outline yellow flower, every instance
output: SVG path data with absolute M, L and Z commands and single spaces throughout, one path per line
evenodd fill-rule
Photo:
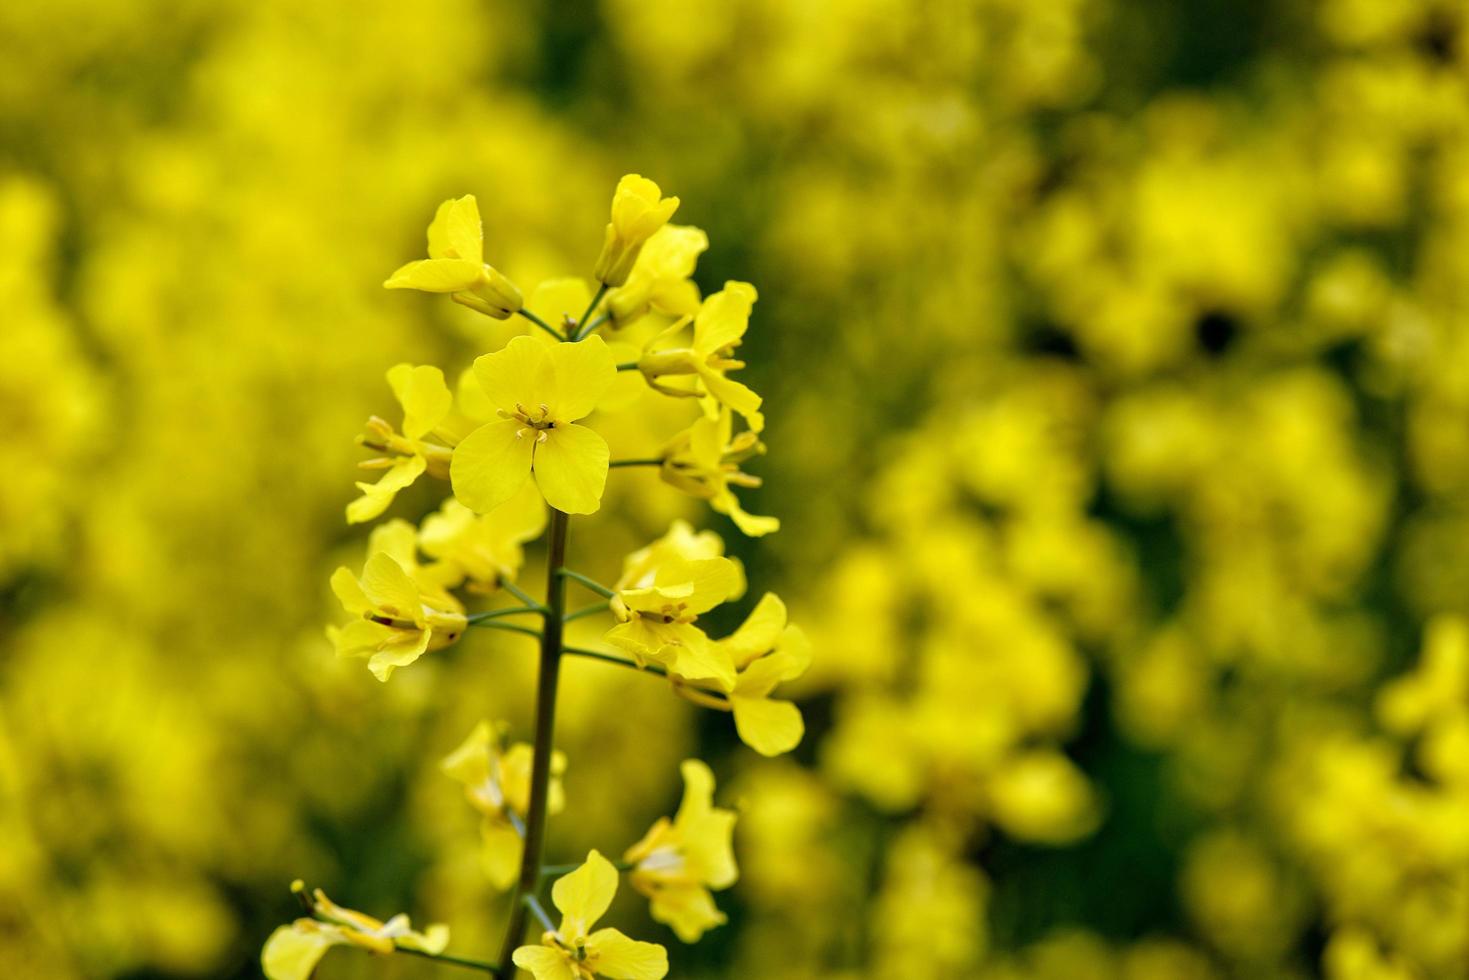
M 716 417 L 701 416 L 687 429 L 674 436 L 662 451 L 661 476 L 665 482 L 690 495 L 708 500 L 715 511 L 725 514 L 748 536 L 757 537 L 779 530 L 779 518 L 753 515 L 744 512 L 730 485 L 752 488 L 762 485 L 759 478 L 742 472 L 738 467 L 741 462 L 765 450 L 754 431 L 747 430 L 732 438 L 732 415 L 727 409 L 721 409 Z
M 440 205 L 427 233 L 429 259 L 411 262 L 398 269 L 384 284 L 387 289 L 407 288 L 436 293 L 449 293 L 453 301 L 497 319 L 506 319 L 522 307 L 522 296 L 518 288 L 499 272 L 483 262 L 483 239 L 480 215 L 473 195 L 447 200 Z
M 346 611 L 358 617 L 342 627 L 327 630 L 340 656 L 369 656 L 369 670 L 384 683 L 396 668 L 411 664 L 427 651 L 442 649 L 456 641 L 468 625 L 461 605 L 449 594 L 417 582 L 398 560 L 384 552 L 374 552 L 367 561 L 360 580 L 345 567 L 338 568 L 331 578 L 331 587 Z
M 596 335 L 576 343 L 547 344 L 526 336 L 517 336 L 501 351 L 479 357 L 474 366 L 476 377 L 501 418 L 479 427 L 455 448 L 450 473 L 456 497 L 475 512 L 486 513 L 511 498 L 532 474 L 548 505 L 567 513 L 588 514 L 598 510 L 608 471 L 609 449 L 600 435 L 574 421 L 591 413 L 616 376 L 615 362 L 605 343 Z
M 447 499 L 438 512 L 424 519 L 417 541 L 424 552 L 437 560 L 442 571 L 433 577 L 445 587 L 453 588 L 468 580 L 473 591 L 488 592 L 498 588 L 501 582 L 514 580 L 524 560 L 523 544 L 539 537 L 546 527 L 546 506 L 534 486 L 527 481 L 509 500 L 480 517 L 454 498 Z
M 665 225 L 679 205 L 678 197 L 663 199 L 657 183 L 636 174 L 628 174 L 620 180 L 615 191 L 611 211 L 611 222 L 607 225 L 603 247 L 594 267 L 594 278 L 608 286 L 620 287 L 627 281 L 645 242 Z
M 348 505 L 346 512 L 348 523 L 361 523 L 377 517 L 388 508 L 399 491 L 406 488 L 425 472 L 442 479 L 448 478 L 452 437 L 448 432 L 435 433 L 449 417 L 453 400 L 440 369 L 432 366 L 414 366 L 406 363 L 396 365 L 387 372 L 387 380 L 404 412 L 403 431 L 400 435 L 387 421 L 375 416 L 369 419 L 365 432 L 358 441 L 366 447 L 389 455 L 367 460 L 360 464 L 366 470 L 382 469 L 386 471 L 376 484 L 357 483 L 363 495 Z M 436 435 L 439 441 L 430 441 L 428 437 Z
M 441 770 L 464 786 L 467 798 L 473 807 L 485 816 L 481 829 L 483 842 L 482 859 L 486 873 L 492 884 L 503 890 L 514 882 L 521 861 L 523 842 L 515 820 L 523 820 L 528 810 L 533 746 L 523 742 L 505 747 L 505 726 L 492 727 L 488 722 L 481 721 L 462 744 L 442 761 Z M 557 814 L 565 807 L 561 778 L 566 768 L 566 757 L 557 751 L 552 753 L 548 803 L 548 813 Z
M 775 594 L 767 593 L 735 633 L 716 642 L 738 671 L 737 677 L 724 688 L 741 741 L 763 755 L 774 756 L 794 749 L 804 733 L 804 724 L 798 708 L 790 702 L 770 699 L 770 694 L 779 683 L 800 677 L 810 665 L 811 655 L 809 641 L 798 627 L 788 624 L 786 606 Z
M 645 586 L 653 582 L 658 568 L 673 558 L 692 560 L 724 557 L 725 547 L 723 540 L 712 530 L 694 531 L 687 521 L 677 519 L 672 522 L 664 535 L 626 557 L 621 575 L 614 585 L 614 591 Z M 734 566 L 738 579 L 736 587 L 728 598 L 732 601 L 744 595 L 745 583 L 743 568 L 737 559 L 729 559 Z
M 667 225 L 651 236 L 644 246 L 625 284 L 609 293 L 606 302 L 611 324 L 618 328 L 626 326 L 651 310 L 674 317 L 693 316 L 700 307 L 699 289 L 691 280 L 699 255 L 708 248 L 708 238 L 704 231 L 696 227 Z
M 307 980 L 329 948 L 338 945 L 352 945 L 379 954 L 390 954 L 399 949 L 410 949 L 434 955 L 442 953 L 449 941 L 449 928 L 441 924 L 432 925 L 424 933 L 413 931 L 408 916 L 397 914 L 384 923 L 363 913 L 336 905 L 320 889 L 316 889 L 309 902 L 317 918 L 300 918 L 290 925 L 277 928 L 268 939 L 262 951 L 262 967 L 267 980 Z M 293 892 L 304 893 L 304 885 L 299 880 L 292 885 Z
M 743 384 L 726 377 L 726 372 L 744 367 L 744 362 L 733 358 L 734 350 L 741 344 L 757 294 L 755 288 L 748 283 L 729 281 L 723 290 L 708 297 L 701 306 L 695 319 L 691 346 L 657 350 L 658 345 L 681 332 L 686 322 L 679 320 L 650 341 L 638 363 L 638 368 L 652 387 L 666 394 L 683 397 L 707 396 L 716 403 L 725 405 L 742 415 L 753 432 L 763 431 L 764 419 L 760 412 L 761 397 Z M 703 387 L 691 389 L 674 387 L 660 381 L 662 377 L 696 375 Z M 707 406 L 708 414 L 714 414 L 714 406 Z
M 552 900 L 562 915 L 560 928 L 544 934 L 542 946 L 521 946 L 513 954 L 513 964 L 532 973 L 537 980 L 591 980 L 599 976 L 625 980 L 661 980 L 668 972 L 667 952 L 661 945 L 633 940 L 614 928 L 605 928 L 590 932 L 591 926 L 605 914 L 617 890 L 617 872 L 611 863 L 594 849 L 580 868 L 556 881 L 552 889 Z
M 636 584 L 618 589 L 610 605 L 620 622 L 606 634 L 606 641 L 631 654 L 641 666 L 650 660 L 662 665 L 676 678 L 692 680 L 709 679 L 732 685 L 736 675 L 728 653 L 715 645 L 694 623 L 698 615 L 729 599 L 744 586 L 742 572 L 731 560 L 720 557 L 688 559 L 673 555 L 649 569 Z
M 660 818 L 641 841 L 628 850 L 623 858 L 633 866 L 629 882 L 650 899 L 653 918 L 670 926 L 683 942 L 695 942 L 710 928 L 728 921 L 715 905 L 709 889 L 725 889 L 739 877 L 732 850 L 732 836 L 736 813 L 711 806 L 714 783 L 712 772 L 702 761 L 689 759 L 680 766 L 686 787 L 682 802 L 673 820 Z

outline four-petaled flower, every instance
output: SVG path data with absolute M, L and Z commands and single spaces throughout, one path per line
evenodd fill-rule
M 523 742 L 505 746 L 506 725 L 493 726 L 482 720 L 461 745 L 441 762 L 442 771 L 463 785 L 470 804 L 484 816 L 481 829 L 483 845 L 482 860 L 487 876 L 494 886 L 503 890 L 513 883 L 522 857 L 523 841 L 516 821 L 523 820 L 528 810 L 533 746 Z M 558 814 L 565 806 L 561 779 L 566 767 L 566 757 L 556 750 L 551 757 L 548 803 L 548 814 Z
M 537 980 L 592 980 L 598 976 L 624 980 L 660 980 L 668 971 L 666 950 L 661 945 L 633 940 L 613 927 L 591 931 L 591 926 L 605 914 L 616 892 L 619 877 L 613 865 L 595 849 L 581 867 L 556 881 L 552 889 L 552 902 L 563 915 L 559 929 L 544 933 L 542 946 L 521 946 L 513 954 L 513 964 L 531 972 Z
M 300 918 L 290 925 L 278 927 L 267 940 L 262 952 L 261 963 L 267 980 L 307 980 L 329 948 L 338 945 L 356 946 L 380 954 L 389 954 L 400 949 L 412 950 L 433 955 L 441 954 L 449 942 L 449 928 L 441 924 L 432 925 L 424 932 L 413 931 L 408 916 L 399 914 L 383 922 L 363 913 L 336 905 L 319 888 L 307 900 L 316 918 Z M 292 891 L 304 896 L 304 885 L 299 880 L 292 885 Z
M 686 319 L 679 320 L 649 341 L 638 363 L 638 368 L 652 387 L 666 394 L 682 397 L 706 397 L 706 412 L 713 416 L 719 404 L 727 406 L 744 417 L 751 430 L 757 433 L 763 430 L 765 420 L 760 412 L 762 398 L 747 386 L 726 376 L 726 372 L 744 367 L 744 362 L 733 357 L 735 349 L 741 344 L 757 294 L 755 288 L 747 283 L 730 281 L 723 290 L 706 298 L 694 320 L 693 338 L 689 345 L 659 349 L 662 343 L 680 334 L 686 325 Z M 660 380 L 665 377 L 696 375 L 702 387 L 686 388 L 672 386 Z
M 483 238 L 481 220 L 474 195 L 467 195 L 441 203 L 427 233 L 429 258 L 408 263 L 397 270 L 383 285 L 391 289 L 413 289 L 435 293 L 449 293 L 453 301 L 497 319 L 506 319 L 522 307 L 521 291 L 501 273 L 483 261 Z
M 753 431 L 746 430 L 732 437 L 732 417 L 728 409 L 721 409 L 715 417 L 702 416 L 670 440 L 661 453 L 660 475 L 665 482 L 690 495 L 708 500 L 715 511 L 727 515 L 743 533 L 754 538 L 779 530 L 779 518 L 749 514 L 741 506 L 730 486 L 753 488 L 761 486 L 761 480 L 740 470 L 739 463 L 764 452 L 764 446 Z
M 666 224 L 680 203 L 678 197 L 662 198 L 659 186 L 653 181 L 636 174 L 628 174 L 620 180 L 615 190 L 611 210 L 611 220 L 606 228 L 603 247 L 594 267 L 594 278 L 610 287 L 620 287 L 627 281 L 645 242 Z
M 645 244 L 625 284 L 609 293 L 606 300 L 610 324 L 615 328 L 626 327 L 650 310 L 674 317 L 691 316 L 697 313 L 700 305 L 699 289 L 691 280 L 699 255 L 708 248 L 708 239 L 704 231 L 696 227 L 667 225 L 651 236 Z
M 441 649 L 455 642 L 468 626 L 462 605 L 448 593 L 417 581 L 401 563 L 385 551 L 370 554 L 360 580 L 345 567 L 338 568 L 331 578 L 331 588 L 347 612 L 358 617 L 341 627 L 327 630 L 340 656 L 369 656 L 369 668 L 380 681 L 386 681 L 395 669 L 415 662 L 424 652 Z
M 547 504 L 568 514 L 587 514 L 598 510 L 607 475 L 610 454 L 605 440 L 593 430 L 574 423 L 592 412 L 617 375 L 615 362 L 605 343 L 597 335 L 575 343 L 545 343 L 527 336 L 517 336 L 500 352 L 482 356 L 474 362 L 475 377 L 501 417 L 476 429 L 456 447 L 451 464 L 451 480 L 456 497 L 473 510 L 483 514 L 511 498 L 532 474 Z
M 435 580 L 447 588 L 457 587 L 467 581 L 469 591 L 491 593 L 504 582 L 514 580 L 524 560 L 524 544 L 539 537 L 546 527 L 546 507 L 537 489 L 527 481 L 510 499 L 480 517 L 453 497 L 446 500 L 439 510 L 425 519 L 418 535 L 418 546 L 430 557 L 437 559 Z
M 612 611 L 621 622 L 606 634 L 606 641 L 631 654 L 641 666 L 650 661 L 663 665 L 675 679 L 696 680 L 710 679 L 725 684 L 735 683 L 735 670 L 728 653 L 715 645 L 694 623 L 699 615 L 728 600 L 743 588 L 743 573 L 733 561 L 720 557 L 687 559 L 674 555 L 650 569 L 637 581 L 618 590 L 611 601 Z
M 363 495 L 350 503 L 346 511 L 348 523 L 361 523 L 380 516 L 393 501 L 397 493 L 410 485 L 426 472 L 441 479 L 448 479 L 451 448 L 454 438 L 451 432 L 436 432 L 449 418 L 453 400 L 439 367 L 398 364 L 388 371 L 387 380 L 404 412 L 403 431 L 400 435 L 387 421 L 376 416 L 371 417 L 359 442 L 366 447 L 387 455 L 367 460 L 358 465 L 367 470 L 386 469 L 376 484 L 360 482 L 356 484 Z
M 683 761 L 681 771 L 686 785 L 683 799 L 674 819 L 660 818 L 642 839 L 627 851 L 623 858 L 631 865 L 630 884 L 649 898 L 652 918 L 670 926 L 683 942 L 696 942 L 708 929 L 728 921 L 715 904 L 709 889 L 725 889 L 739 877 L 731 846 L 736 813 L 712 806 L 714 779 L 709 767 L 697 759 Z

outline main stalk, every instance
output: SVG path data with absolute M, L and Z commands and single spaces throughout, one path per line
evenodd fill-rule
M 562 648 L 566 582 L 561 572 L 564 566 L 569 518 L 565 513 L 552 508 L 549 541 L 544 619 L 540 650 L 529 802 L 526 819 L 522 862 L 512 899 L 509 923 L 498 961 L 502 977 L 514 976 L 512 954 L 522 943 L 527 919 L 527 897 L 535 895 L 539 886 L 547 820 L 557 692 Z

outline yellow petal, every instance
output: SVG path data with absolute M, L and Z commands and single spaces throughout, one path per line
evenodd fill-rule
M 329 629 L 328 634 L 332 641 L 337 655 L 341 657 L 357 657 L 370 656 L 388 645 L 398 641 L 400 632 L 390 627 L 363 619 L 356 619 L 337 629 Z
M 692 587 L 687 597 L 680 597 L 686 612 L 696 615 L 707 611 L 729 599 L 740 587 L 742 575 L 738 566 L 730 559 L 719 557 L 693 560 L 673 559 L 659 569 L 656 579 L 659 589 L 681 583 L 689 583 Z
M 511 824 L 502 820 L 488 819 L 482 823 L 482 842 L 481 859 L 487 877 L 493 886 L 502 891 L 508 889 L 514 882 L 518 874 L 523 848 L 521 837 Z
M 730 695 L 738 736 L 750 747 L 765 756 L 775 756 L 791 750 L 798 745 L 804 733 L 804 723 L 798 709 L 790 702 Z
M 764 417 L 758 410 L 762 402 L 761 396 L 743 384 L 701 364 L 697 365 L 699 375 L 710 395 L 720 403 L 733 409 L 744 417 L 751 430 L 757 433 L 764 430 Z
M 563 915 L 562 938 L 569 942 L 587 935 L 591 925 L 605 914 L 616 892 L 618 881 L 618 873 L 611 863 L 596 850 L 591 850 L 583 866 L 558 879 L 552 887 L 552 900 Z
M 707 930 L 727 922 L 727 918 L 717 907 L 711 894 L 706 888 L 698 885 L 665 886 L 653 894 L 650 904 L 650 913 L 655 920 L 667 924 L 684 943 L 697 942 Z
M 404 435 L 411 440 L 421 439 L 440 424 L 448 414 L 452 406 L 452 399 L 441 369 L 428 365 L 413 366 L 405 363 L 396 365 L 387 372 L 387 379 L 405 414 L 403 428 Z
M 655 182 L 636 174 L 627 174 L 620 180 L 614 193 L 611 216 L 613 225 L 620 237 L 642 243 L 668 221 L 680 203 L 677 197 L 661 199 L 661 190 Z
M 499 351 L 481 356 L 474 361 L 475 376 L 492 404 L 502 411 L 513 413 L 523 410 L 537 414 L 540 405 L 548 402 L 554 386 L 552 361 L 550 351 L 556 348 L 531 337 L 522 335 L 513 338 Z
M 549 505 L 568 514 L 590 514 L 599 509 L 609 467 L 610 451 L 604 439 L 589 428 L 575 424 L 566 424 L 544 431 L 547 439 L 535 446 L 533 466 L 536 482 Z
M 447 200 L 440 205 L 427 233 L 429 257 L 437 259 L 462 259 L 478 264 L 483 263 L 482 224 L 474 195 L 466 195 L 460 198 Z
M 393 519 L 374 527 L 368 538 L 368 554 L 380 553 L 388 555 L 411 575 L 418 565 L 417 552 L 417 532 L 413 525 L 403 519 Z
M 332 590 L 347 612 L 359 616 L 370 611 L 372 606 L 355 577 L 346 567 L 339 567 L 333 574 L 330 581 Z
M 450 466 L 451 482 L 455 496 L 470 509 L 480 513 L 488 512 L 513 497 L 529 476 L 535 443 L 533 433 L 520 434 L 521 426 L 516 420 L 507 419 L 488 423 L 473 432 L 455 448 Z
M 751 660 L 773 650 L 779 640 L 787 622 L 787 610 L 782 600 L 773 593 L 765 593 L 742 625 L 731 635 L 720 641 L 733 655 L 738 665 L 742 667 Z
M 565 316 L 579 317 L 592 299 L 591 288 L 585 280 L 573 277 L 544 280 L 533 292 L 525 308 L 558 330 Z M 546 337 L 546 342 L 555 343 L 552 338 Z M 544 338 L 544 332 L 538 332 Z
M 707 355 L 736 343 L 741 340 L 748 327 L 748 322 L 757 294 L 755 288 L 748 283 L 729 281 L 722 290 L 706 298 L 695 321 L 693 347 L 699 352 Z
M 391 504 L 398 492 L 412 484 L 426 469 L 426 459 L 416 455 L 399 458 L 375 484 L 360 483 L 356 484 L 363 496 L 349 503 L 346 510 L 348 523 L 362 523 L 380 516 Z
M 364 569 L 360 584 L 365 595 L 373 603 L 375 610 L 390 617 L 418 621 L 422 615 L 422 607 L 419 590 L 402 566 L 389 555 L 378 553 L 369 557 Z
M 661 945 L 633 940 L 615 929 L 607 928 L 592 934 L 586 944 L 589 965 L 600 975 L 617 980 L 661 980 L 668 972 L 667 952 Z
M 329 947 L 344 942 L 337 933 L 320 928 L 310 920 L 299 920 L 310 925 L 279 926 L 270 936 L 262 951 L 261 964 L 267 980 L 307 980 Z
M 566 954 L 557 949 L 544 946 L 522 946 L 513 952 L 512 959 L 516 966 L 531 972 L 536 980 L 576 980 L 576 975 Z
M 383 285 L 390 289 L 414 289 L 435 293 L 452 293 L 467 290 L 474 286 L 485 273 L 481 262 L 445 258 L 421 260 L 408 263 L 398 269 Z
M 617 371 L 613 354 L 601 337 L 595 335 L 574 343 L 555 344 L 547 348 L 552 363 L 552 387 L 538 398 L 550 406 L 553 418 L 565 422 L 575 421 L 591 413 L 607 390 L 616 381 Z
M 690 624 L 674 624 L 664 633 L 676 642 L 666 643 L 649 657 L 664 664 L 670 672 L 688 680 L 712 680 L 727 691 L 737 678 L 733 663 L 727 651 L 720 648 L 696 627 Z
M 431 635 L 426 631 L 398 631 L 402 637 L 371 656 L 368 663 L 369 671 L 381 682 L 387 682 L 394 670 L 412 664 L 427 650 Z
M 712 508 L 717 512 L 727 515 L 742 533 L 749 537 L 759 537 L 778 531 L 782 525 L 778 517 L 753 515 L 745 511 L 734 494 L 726 488 L 723 492 L 717 493 L 710 501 Z

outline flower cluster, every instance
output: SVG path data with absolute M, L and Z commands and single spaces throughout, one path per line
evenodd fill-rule
M 504 976 L 511 961 L 542 980 L 603 977 L 654 980 L 668 971 L 664 947 L 591 926 L 607 912 L 622 870 L 649 900 L 651 915 L 689 944 L 726 919 L 710 892 L 735 884 L 734 812 L 713 806 L 714 774 L 697 759 L 682 764 L 687 793 L 675 817 L 659 820 L 617 866 L 592 849 L 584 864 L 557 878 L 550 893 L 562 922 L 553 926 L 540 902 L 540 889 L 556 868 L 543 864 L 547 819 L 564 811 L 566 755 L 552 746 L 557 678 L 563 657 L 580 656 L 662 675 L 679 698 L 732 715 L 739 737 L 765 756 L 788 752 L 800 742 L 804 725 L 796 705 L 770 697 L 778 685 L 805 672 L 810 649 L 777 595 L 765 594 L 733 634 L 711 638 L 698 617 L 744 595 L 745 575 L 716 534 L 676 520 L 664 536 L 625 558 L 621 577 L 610 587 L 565 565 L 570 516 L 597 513 L 614 466 L 655 467 L 670 485 L 710 502 L 750 535 L 775 530 L 774 519 L 750 517 L 735 502 L 728 483 L 756 484 L 729 460 L 762 451 L 760 397 L 727 374 L 745 365 L 732 357 L 748 326 L 756 291 L 738 282 L 702 300 L 688 276 L 706 240 L 701 230 L 666 225 L 680 202 L 633 174 L 618 184 L 602 254 L 596 264 L 597 290 L 573 280 L 552 280 L 524 304 L 520 290 L 485 261 L 481 220 L 473 195 L 444 202 L 427 230 L 429 258 L 404 265 L 384 285 L 450 295 L 455 302 L 498 320 L 519 316 L 527 330 L 474 360 L 454 394 L 437 366 L 398 364 L 386 379 L 404 414 L 400 429 L 374 415 L 359 441 L 378 454 L 362 466 L 383 472 L 346 510 L 351 524 L 379 517 L 420 477 L 449 482 L 453 494 L 418 526 L 396 517 L 372 529 L 361 575 L 343 566 L 330 579 L 348 620 L 327 630 L 339 656 L 362 657 L 378 681 L 458 642 L 474 627 L 534 637 L 541 649 L 534 740 L 510 743 L 510 724 L 481 722 L 441 765 L 481 816 L 481 864 L 492 887 L 513 891 L 501 958 L 482 967 Z M 334 905 L 318 892 L 303 919 L 274 933 L 261 959 L 269 980 L 301 980 L 332 944 L 445 958 L 446 926 L 417 935 L 400 916 L 385 924 Z M 613 411 L 608 398 L 623 371 L 639 373 L 654 397 L 690 406 L 695 417 L 660 458 L 616 460 L 595 423 Z M 528 542 L 549 534 L 545 601 L 534 599 L 517 584 Z M 566 624 L 599 614 L 613 619 L 600 650 L 566 644 Z M 647 337 L 641 358 L 620 365 L 613 353 L 626 335 Z M 572 613 L 565 606 L 569 586 L 585 587 L 602 600 Z M 585 306 L 547 320 L 536 308 L 585 297 Z M 546 926 L 541 945 L 521 942 L 530 915 Z M 470 612 L 469 605 L 503 597 L 511 601 Z M 736 413 L 747 427 L 733 435 Z

